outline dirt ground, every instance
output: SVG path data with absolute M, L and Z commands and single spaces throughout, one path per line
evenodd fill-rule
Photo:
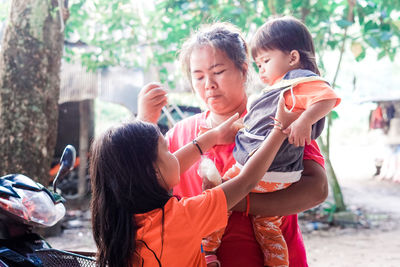
M 300 220 L 309 263 L 309 267 L 332 266 L 400 266 L 400 184 L 392 181 L 383 181 L 373 177 L 375 170 L 373 152 L 369 146 L 348 147 L 344 146 L 338 146 L 330 152 L 337 157 L 331 158 L 342 189 L 345 202 L 350 210 L 357 212 L 364 219 L 362 224 L 329 227 L 328 229 L 312 230 L 307 229 L 308 221 Z M 72 217 L 76 216 L 78 219 L 70 220 L 67 225 L 68 226 L 60 236 L 47 238 L 48 242 L 55 248 L 71 250 L 94 251 L 94 244 L 90 230 L 89 213 L 71 212 Z M 327 201 L 333 201 L 330 196 Z
M 327 230 L 320 230 L 309 232 L 303 230 L 303 236 L 307 252 L 309 266 L 313 267 L 332 266 L 400 266 L 400 226 L 399 222 L 400 216 L 400 184 L 373 180 L 367 180 L 362 184 L 358 183 L 342 185 L 346 202 L 354 208 L 362 206 L 363 214 L 367 216 L 368 225 L 360 226 L 336 227 L 332 227 Z
M 350 210 L 359 210 L 364 218 L 364 225 L 356 227 L 352 226 L 346 227 L 334 227 L 327 230 L 314 231 L 310 232 L 303 231 L 303 235 L 310 267 L 333 266 L 400 266 L 400 184 L 389 180 L 381 180 L 373 175 L 376 171 L 374 163 L 377 149 L 369 144 L 353 146 L 334 146 L 331 152 L 333 165 L 343 192 L 344 200 Z M 330 196 L 328 200 L 332 201 Z

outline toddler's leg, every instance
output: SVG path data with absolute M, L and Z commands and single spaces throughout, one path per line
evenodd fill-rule
M 222 237 L 225 231 L 225 228 L 223 228 L 211 234 L 202 240 L 202 245 L 204 250 L 207 254 L 210 253 L 214 253 L 214 255 L 216 251 L 219 247 L 220 246 Z
M 222 179 L 224 180 L 228 180 L 233 178 L 237 176 L 240 172 L 240 169 L 234 164 L 231 168 L 226 171 Z
M 225 227 L 213 233 L 202 240 L 202 245 L 205 252 L 207 265 L 208 266 L 220 266 L 220 262 L 218 260 L 216 256 L 216 252 L 219 247 L 220 246 L 222 237 L 225 231 Z M 214 263 L 214 265 L 211 265 L 211 263 Z
M 270 217 L 252 216 L 252 221 L 256 239 L 260 245 L 264 255 L 264 265 L 269 266 L 289 266 L 289 260 L 288 249 L 280 228 L 281 221 L 281 217 Z
M 216 252 L 219 247 L 221 243 L 221 241 L 225 231 L 225 228 L 221 228 L 208 236 L 202 240 L 202 246 L 206 256 L 206 261 L 207 263 L 212 262 L 216 262 L 218 267 L 220 264 L 216 256 Z M 228 218 L 231 214 L 231 212 L 228 212 Z
M 217 260 L 216 256 L 216 252 L 219 247 L 221 243 L 222 237 L 225 231 L 225 228 L 223 228 L 202 239 L 202 244 L 204 252 L 205 251 L 207 266 L 212 266 L 207 263 L 212 262 L 216 262 L 219 264 L 218 258 Z M 234 177 L 240 173 L 240 169 L 238 168 L 235 165 L 229 169 L 224 175 L 223 179 L 230 179 Z M 228 216 L 230 216 L 231 212 L 228 212 Z

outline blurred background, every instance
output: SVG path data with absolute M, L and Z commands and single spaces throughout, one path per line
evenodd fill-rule
M 4 162 L 0 165 L 1 175 L 12 172 L 27 173 L 43 184 L 48 184 L 57 170 L 57 162 L 65 145 L 71 143 L 77 148 L 80 162 L 68 179 L 59 186 L 68 202 L 70 212 L 62 226 L 64 230 L 49 239 L 53 246 L 68 249 L 94 249 L 89 226 L 88 202 L 90 198 L 89 178 L 87 174 L 87 154 L 92 138 L 112 124 L 133 118 L 137 112 L 137 96 L 142 86 L 151 81 L 160 81 L 169 91 L 169 104 L 158 123 L 165 133 L 176 121 L 200 111 L 204 108 L 183 77 L 177 61 L 177 53 L 183 42 L 199 25 L 216 21 L 228 21 L 240 27 L 248 42 L 257 28 L 273 15 L 291 15 L 300 19 L 306 24 L 313 36 L 321 72 L 342 98 L 342 102 L 328 117 L 328 122 L 319 143 L 326 159 L 331 193 L 325 203 L 300 215 L 310 266 L 399 266 L 400 262 L 400 127 L 400 42 L 400 0 L 275 0 L 253 1 L 213 0 L 172 1 L 144 0 L 74 0 L 60 1 L 64 7 L 46 11 L 32 0 L 14 1 L 0 0 L 0 32 L 2 61 L 14 52 L 16 37 L 25 46 L 33 45 L 16 26 L 28 23 L 34 32 L 37 24 L 54 23 L 64 31 L 57 52 L 62 63 L 56 73 L 59 80 L 53 84 L 54 94 L 43 93 L 39 86 L 33 95 L 29 88 L 14 92 L 24 99 L 42 99 L 44 95 L 57 103 L 53 110 L 32 109 L 44 117 L 31 117 L 32 124 L 27 136 L 20 136 L 21 127 L 8 127 L 10 121 L 23 120 L 23 116 L 9 117 L 24 102 L 12 104 L 6 96 L 7 79 L 21 80 L 30 85 L 39 81 L 4 67 L 0 69 L 1 110 L 0 115 L 0 152 Z M 20 156 L 10 143 L 27 142 L 38 144 L 28 146 Z M 44 158 L 36 164 L 24 164 L 29 154 Z M 39 33 L 39 42 L 50 43 L 55 40 Z M 41 130 L 48 135 L 42 143 L 36 140 Z M 37 14 L 56 18 L 40 21 Z M 30 59 L 39 62 L 44 57 L 28 55 Z M 48 84 L 55 82 L 56 78 L 47 78 Z M 37 153 L 45 147 L 47 153 Z M 33 125 L 39 125 L 38 130 L 32 129 Z

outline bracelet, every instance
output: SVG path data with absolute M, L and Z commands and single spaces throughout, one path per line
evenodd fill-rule
M 203 156 L 203 152 L 200 147 L 196 139 L 193 139 L 192 142 L 197 148 L 199 151 L 201 156 L 202 154 Z
M 277 119 L 272 116 L 269 116 L 269 118 L 270 118 L 274 121 L 268 125 L 273 126 L 273 128 L 281 130 L 283 130 L 283 126 L 281 122 Z

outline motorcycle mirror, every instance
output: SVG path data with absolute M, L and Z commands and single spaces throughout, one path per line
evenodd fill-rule
M 75 163 L 76 157 L 76 152 L 75 148 L 71 145 L 67 145 L 64 150 L 62 156 L 60 160 L 60 164 L 66 168 L 67 168 L 70 170 L 72 170 Z
M 60 168 L 57 173 L 56 176 L 53 181 L 53 189 L 56 193 L 57 181 L 60 180 L 68 174 L 73 168 L 75 163 L 76 157 L 76 152 L 75 148 L 71 145 L 67 145 L 64 150 L 60 160 Z

